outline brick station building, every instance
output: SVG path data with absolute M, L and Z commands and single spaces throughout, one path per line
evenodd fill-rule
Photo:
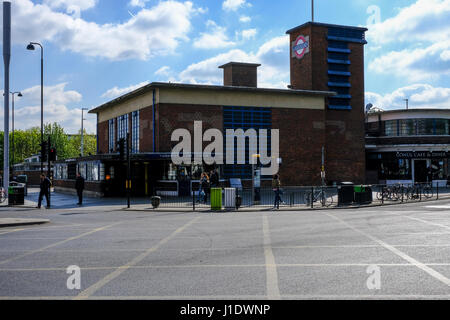
M 323 157 L 327 183 L 346 181 L 365 183 L 364 102 L 364 33 L 368 29 L 309 22 L 286 32 L 290 35 L 290 60 L 291 85 L 285 89 L 259 88 L 257 84 L 257 68 L 261 65 L 252 63 L 232 62 L 222 65 L 224 81 L 222 86 L 153 82 L 95 108 L 89 112 L 97 114 L 98 155 L 58 162 L 55 167 L 55 185 L 60 189 L 71 188 L 78 169 L 87 180 L 87 188 L 96 195 L 111 195 L 124 194 L 126 171 L 125 163 L 118 158 L 117 141 L 130 133 L 132 185 L 134 195 L 149 195 L 153 194 L 174 195 L 190 194 L 193 184 L 198 182 L 200 173 L 217 166 L 223 185 L 231 178 L 240 178 L 244 185 L 250 185 L 251 175 L 248 152 L 246 158 L 246 164 L 227 164 L 212 166 L 192 164 L 174 165 L 170 157 L 171 150 L 178 142 L 171 142 L 172 132 L 177 129 L 188 129 L 194 139 L 194 121 L 202 121 L 203 131 L 212 128 L 219 129 L 225 137 L 225 129 L 279 129 L 279 145 L 280 177 L 283 185 L 320 185 Z M 263 181 L 269 182 L 272 177 L 263 177 Z M 203 147 L 210 143 L 203 142 Z

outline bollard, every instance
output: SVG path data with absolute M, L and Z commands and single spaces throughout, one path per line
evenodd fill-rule
M 436 200 L 439 200 L 439 182 L 437 182 L 436 198 Z

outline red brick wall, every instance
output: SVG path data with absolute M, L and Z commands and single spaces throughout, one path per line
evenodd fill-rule
M 109 153 L 109 125 L 108 121 L 103 121 L 105 122 L 98 123 L 97 127 L 98 143 L 98 149 L 99 153 L 103 153 L 104 154 Z
M 140 144 L 139 148 L 140 152 L 153 152 L 153 117 L 152 106 L 148 107 L 140 110 L 139 119 L 140 124 L 139 126 L 140 130 L 139 134 L 140 140 Z
M 365 179 L 365 153 L 364 130 L 364 58 L 363 45 L 350 42 L 349 47 L 352 51 L 349 58 L 351 62 L 350 68 L 351 76 L 350 80 L 352 86 L 350 92 L 352 96 L 351 105 L 353 110 L 326 110 L 325 114 L 326 128 L 325 132 L 326 156 L 325 167 L 328 181 L 351 181 L 357 183 L 363 183 Z M 300 60 L 293 57 L 290 49 L 291 73 L 291 85 L 293 89 L 299 89 L 329 91 L 328 84 L 328 73 L 327 52 L 328 42 L 326 38 L 328 28 L 324 26 L 309 25 L 290 34 L 291 45 L 300 34 L 305 36 L 310 35 L 310 52 Z
M 282 162 L 279 173 L 283 185 L 320 185 L 321 153 L 322 146 L 325 144 L 324 125 L 324 110 L 318 110 L 280 109 L 272 109 L 272 129 L 280 129 L 280 155 Z
M 223 133 L 223 110 L 222 106 L 191 105 L 169 104 L 159 104 L 157 107 L 157 152 L 171 152 L 172 148 L 179 142 L 171 142 L 171 136 L 173 131 L 180 128 L 188 129 L 191 133 L 192 139 L 192 151 L 194 148 L 193 140 L 194 136 L 193 131 L 194 121 L 199 120 L 203 121 L 203 131 L 212 128 L 218 129 Z M 204 143 L 204 147 L 210 143 L 208 142 Z

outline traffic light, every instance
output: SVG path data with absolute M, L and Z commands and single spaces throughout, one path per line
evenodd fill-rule
M 49 161 L 56 161 L 56 149 L 57 148 L 53 147 L 49 149 Z
M 48 147 L 48 143 L 45 141 L 44 141 L 40 144 L 41 148 L 41 162 L 46 162 L 47 160 Z
M 125 140 L 126 139 L 122 138 L 116 143 L 118 144 L 118 148 L 119 152 L 120 160 L 124 160 L 125 150 Z

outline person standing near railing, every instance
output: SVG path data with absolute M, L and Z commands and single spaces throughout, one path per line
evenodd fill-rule
M 275 194 L 274 205 L 273 209 L 279 209 L 279 205 L 281 201 L 280 192 L 281 182 L 278 174 L 277 174 L 273 176 L 272 184 L 272 188 Z

